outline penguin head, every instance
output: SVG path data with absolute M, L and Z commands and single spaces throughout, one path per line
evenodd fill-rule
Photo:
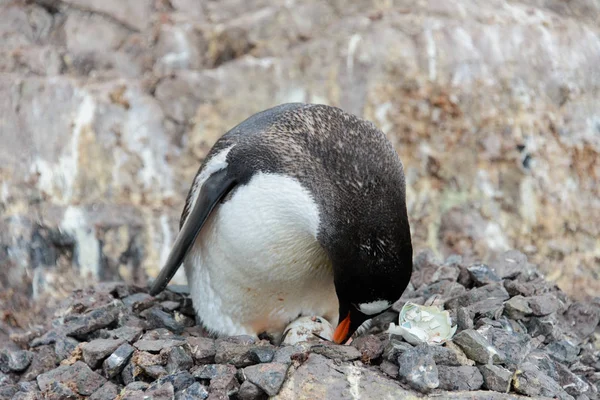
M 347 257 L 339 263 L 334 260 L 334 281 L 339 302 L 339 323 L 334 333 L 333 341 L 339 344 L 346 342 L 364 322 L 388 310 L 400 297 L 408 285 L 412 274 L 412 247 L 409 238 L 387 254 L 384 249 L 375 257 L 371 254 Z

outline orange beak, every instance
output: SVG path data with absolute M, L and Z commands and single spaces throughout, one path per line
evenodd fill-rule
M 342 343 L 347 339 L 350 328 L 350 314 L 349 312 L 345 319 L 340 322 L 335 331 L 333 337 L 333 341 L 338 344 Z

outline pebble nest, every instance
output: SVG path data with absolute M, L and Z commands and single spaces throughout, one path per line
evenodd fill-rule
M 463 263 L 460 257 L 452 256 L 445 261 L 436 260 L 429 251 L 416 255 L 412 283 L 392 310 L 374 319 L 369 332 L 353 340 L 351 345 L 338 345 L 318 340 L 277 347 L 268 341 L 245 336 L 210 338 L 195 323 L 193 307 L 183 287 L 173 287 L 152 298 L 144 288 L 118 283 L 103 283 L 73 293 L 45 326 L 11 336 L 11 340 L 0 345 L 0 399 L 116 399 L 263 399 L 277 395 L 302 364 L 314 360 L 327 360 L 341 370 L 339 379 L 344 379 L 344 366 L 351 366 L 354 375 L 368 371 L 394 383 L 398 389 L 409 390 L 417 396 L 434 395 L 457 398 L 451 392 L 462 393 L 465 398 L 511 398 L 520 395 L 542 398 L 575 399 L 597 399 L 600 382 L 600 345 L 599 341 L 600 301 L 575 302 L 546 280 L 521 252 L 510 251 L 488 265 Z M 386 324 L 397 321 L 398 312 L 407 301 L 418 304 L 435 305 L 448 310 L 458 329 L 453 339 L 439 346 L 413 345 L 385 332 Z M 501 397 L 491 392 L 510 393 L 507 397 Z

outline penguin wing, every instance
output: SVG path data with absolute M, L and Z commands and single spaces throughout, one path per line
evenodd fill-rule
M 195 241 L 204 224 L 212 211 L 223 197 L 235 186 L 236 182 L 235 178 L 230 175 L 226 168 L 218 171 L 209 176 L 200 189 L 198 196 L 194 206 L 185 220 L 177 237 L 167 260 L 165 264 L 151 288 L 150 294 L 155 295 L 164 290 L 172 278 L 179 268 L 185 257 Z

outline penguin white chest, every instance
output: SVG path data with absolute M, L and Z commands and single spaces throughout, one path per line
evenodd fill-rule
M 301 315 L 321 315 L 336 325 L 338 314 L 338 302 L 333 282 L 333 271 L 327 255 L 316 239 L 319 225 L 319 214 L 318 207 L 308 191 L 296 180 L 286 175 L 257 173 L 247 184 L 237 187 L 229 199 L 215 209 L 200 233 L 185 261 L 186 272 L 195 309 L 206 328 L 217 333 L 229 335 L 245 334 L 256 335 L 262 332 L 280 333 L 288 323 Z

